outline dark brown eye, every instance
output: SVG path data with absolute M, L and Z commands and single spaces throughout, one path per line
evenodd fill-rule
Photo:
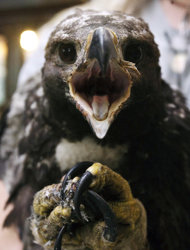
M 59 50 L 59 55 L 61 59 L 64 63 L 71 64 L 75 62 L 76 58 L 76 52 L 75 45 L 71 43 L 62 43 L 61 45 L 60 43 Z
M 138 45 L 127 45 L 129 46 L 125 46 L 123 52 L 123 56 L 124 60 L 135 63 L 137 63 L 141 60 L 143 55 L 142 52 L 142 48 Z

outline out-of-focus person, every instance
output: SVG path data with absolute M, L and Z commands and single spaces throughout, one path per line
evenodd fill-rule
M 160 59 L 160 63 L 163 77 L 173 88 L 178 89 L 183 93 L 187 100 L 188 107 L 190 107 L 190 0 L 152 0 L 142 10 L 140 14 L 143 19 L 148 22 L 150 28 L 154 34 L 156 42 L 159 46 L 160 51 L 161 55 Z

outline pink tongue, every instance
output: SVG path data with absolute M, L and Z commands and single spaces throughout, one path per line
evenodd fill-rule
M 92 108 L 94 117 L 98 120 L 103 120 L 107 118 L 109 107 L 109 103 L 108 96 L 106 95 L 102 96 L 98 96 L 97 95 L 93 96 L 92 104 Z

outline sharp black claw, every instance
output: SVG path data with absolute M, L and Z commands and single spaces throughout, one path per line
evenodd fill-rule
M 93 162 L 85 161 L 87 162 L 80 162 L 78 163 L 68 171 L 62 183 L 61 195 L 62 201 L 64 198 L 64 192 L 67 182 L 67 181 L 71 179 L 77 175 L 79 175 L 86 171 L 86 169 L 92 165 L 93 165 Z
M 98 219 L 102 218 L 102 215 L 98 208 L 90 201 L 88 199 L 86 195 L 82 197 L 81 202 L 85 207 L 87 211 L 91 211 L 93 218 L 92 216 L 92 221 L 94 217 L 95 220 Z
M 91 190 L 88 190 L 87 193 L 87 199 L 100 211 L 104 219 L 106 226 L 104 229 L 104 233 L 103 235 L 105 239 L 111 242 L 114 242 L 117 236 L 117 224 L 115 215 L 111 209 L 109 205 L 100 195 L 95 192 Z
M 64 233 L 66 229 L 66 225 L 63 225 L 63 226 L 60 231 L 56 239 L 54 247 L 54 250 L 61 250 L 62 241 L 63 233 Z
M 77 187 L 76 192 L 75 192 L 73 201 L 74 201 L 75 212 L 77 217 L 78 217 L 79 220 L 83 221 L 80 211 L 80 207 L 82 195 L 88 188 L 92 181 L 93 177 L 93 176 L 90 172 L 86 171 L 82 176 L 80 179 L 80 180 Z

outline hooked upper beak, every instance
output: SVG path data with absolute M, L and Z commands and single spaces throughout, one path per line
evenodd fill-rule
M 130 70 L 134 66 L 120 58 L 117 48 L 118 44 L 117 38 L 114 32 L 104 27 L 100 27 L 93 31 L 93 33 L 89 34 L 87 41 L 86 54 L 85 62 L 80 65 L 79 66 L 71 77 L 69 86 L 71 95 L 76 102 L 76 106 L 82 113 L 90 124 L 97 137 L 101 139 L 105 136 L 110 126 L 116 115 L 121 110 L 122 104 L 129 98 L 132 84 L 131 77 L 127 67 L 130 66 Z
M 108 66 L 111 59 L 116 58 L 117 58 L 117 54 L 115 46 L 113 40 L 113 34 L 107 29 L 100 27 L 94 31 L 89 49 L 88 56 L 89 59 L 97 59 L 98 62 L 101 69 L 101 75 L 104 76 L 105 76 L 108 69 Z

